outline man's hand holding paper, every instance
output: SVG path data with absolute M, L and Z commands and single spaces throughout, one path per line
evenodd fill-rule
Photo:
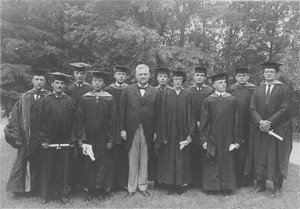
M 84 155 L 88 155 L 91 159 L 93 161 L 95 161 L 94 153 L 93 152 L 92 145 L 87 144 L 83 143 L 82 146 L 83 153 Z

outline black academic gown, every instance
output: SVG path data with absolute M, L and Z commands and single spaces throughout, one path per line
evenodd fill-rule
M 151 150 L 147 150 L 149 151 L 148 170 L 148 180 L 151 181 L 157 181 L 157 174 L 158 158 L 157 154 L 155 151 L 155 147 L 153 146 L 152 145 Z M 164 86 L 164 88 L 163 88 L 159 85 L 155 87 L 155 88 L 159 90 L 159 93 L 158 98 L 161 98 L 161 95 L 166 91 L 172 88 L 168 85 Z M 159 121 L 161 116 L 160 111 L 160 99 L 158 99 L 157 102 L 157 121 Z
M 194 123 L 192 115 L 192 102 L 190 92 L 182 88 L 178 96 L 174 89 L 170 89 L 162 94 L 161 103 L 161 117 L 158 125 L 159 125 L 155 146 L 158 153 L 158 168 L 157 179 L 163 183 L 170 185 L 178 185 L 182 186 L 191 182 L 191 176 L 189 155 L 190 145 L 180 150 L 180 142 L 185 141 L 187 136 L 193 134 Z
M 116 144 L 113 148 L 114 171 L 114 186 L 117 187 L 126 187 L 128 184 L 129 165 L 128 154 L 126 148 L 126 143 L 123 139 L 122 141 L 121 139 L 120 130 L 116 130 L 116 136 L 120 139 L 116 139 L 121 141 L 120 144 Z M 122 94 L 123 89 L 127 87 L 128 85 L 126 84 L 120 87 L 115 84 L 112 84 L 107 87 L 106 87 L 105 91 L 106 91 L 114 97 L 116 103 L 117 117 L 119 116 L 119 111 L 121 92 Z
M 71 150 L 70 167 L 70 181 L 71 189 L 76 189 L 78 185 L 83 188 L 83 181 L 84 176 L 83 167 L 83 155 L 81 151 L 78 146 L 79 145 L 75 145 L 74 149 Z M 88 92 L 93 90 L 92 86 L 88 83 L 84 82 L 80 85 L 75 82 L 67 87 L 64 92 L 75 100 L 75 106 L 77 110 L 81 97 L 82 96 Z
M 204 153 L 202 149 L 199 145 L 199 129 L 196 122 L 200 122 L 201 110 L 203 100 L 214 92 L 213 88 L 204 84 L 203 85 L 200 89 L 197 85 L 194 85 L 186 89 L 190 92 L 192 101 L 193 109 L 193 113 L 195 124 L 193 136 L 193 140 L 190 149 L 190 158 L 191 164 L 192 180 L 192 184 L 197 185 L 201 185 L 202 183 L 202 163 L 203 153 Z
M 40 134 L 39 140 L 40 144 L 44 143 L 53 144 L 70 144 L 74 143 L 75 138 L 73 137 L 73 133 L 75 109 L 75 102 L 73 98 L 63 93 L 63 94 L 57 97 L 55 94 L 51 94 L 44 97 L 41 102 L 40 115 L 41 113 L 40 126 Z M 70 148 L 68 146 L 60 149 L 53 148 L 43 149 L 42 166 L 42 197 L 46 198 L 55 191 L 58 191 L 62 195 L 66 195 L 68 192 L 69 170 Z
M 76 108 L 77 108 L 80 101 L 81 97 L 82 96 L 88 92 L 93 90 L 92 86 L 88 83 L 86 82 L 83 82 L 80 87 L 78 84 L 74 83 L 70 85 L 66 88 L 64 92 L 68 95 L 72 97 L 75 101 Z
M 93 152 L 96 160 L 92 161 L 88 155 L 84 155 L 84 171 L 85 177 L 84 179 L 85 185 L 88 189 L 109 188 L 113 188 L 114 169 L 112 151 L 107 149 L 107 142 L 116 143 L 120 143 L 120 138 L 115 136 L 117 134 L 118 124 L 116 106 L 113 96 L 106 92 L 95 93 L 93 92 L 89 92 L 82 96 L 82 98 L 79 107 L 82 122 L 78 129 L 80 138 L 84 143 L 92 145 Z
M 231 190 L 236 188 L 236 177 L 235 166 L 234 153 L 229 151 L 230 144 L 240 143 L 240 137 L 238 116 L 239 108 L 238 102 L 235 97 L 226 92 L 222 99 L 215 93 L 204 99 L 201 112 L 200 129 L 200 143 L 202 146 L 204 142 L 207 142 L 207 146 L 206 155 L 203 159 L 203 189 L 208 190 Z
M 246 162 L 245 174 L 252 172 L 253 168 L 256 178 L 259 176 L 275 182 L 280 181 L 280 177 L 286 179 L 288 170 L 289 158 L 292 148 L 292 129 L 290 107 L 290 95 L 288 87 L 279 81 L 276 81 L 271 93 L 268 104 L 265 104 L 266 99 L 265 92 L 266 85 L 263 84 L 254 91 L 251 100 L 250 107 L 250 111 L 252 118 L 251 128 L 249 141 L 248 152 Z M 271 121 L 271 127 L 275 133 L 283 137 L 283 141 L 281 141 L 260 131 L 258 126 L 259 120 L 267 120 Z M 263 180 L 262 178 L 257 180 Z
M 239 104 L 239 114 L 241 126 L 241 138 L 243 142 L 238 150 L 235 150 L 235 154 L 237 175 L 237 182 L 242 183 L 244 176 L 245 164 L 248 145 L 250 130 L 250 124 L 251 118 L 249 108 L 252 94 L 256 87 L 254 84 L 250 83 L 245 83 L 244 85 L 240 85 L 237 83 L 233 85 L 232 85 L 228 92 L 232 94 L 238 100 Z M 252 174 L 247 176 L 248 180 L 253 181 L 254 177 Z
M 171 88 L 170 86 L 166 84 L 167 85 L 163 87 L 159 85 L 154 88 L 156 88 L 162 93 L 168 90 L 168 89 L 172 89 Z
M 49 91 L 37 91 L 33 89 L 25 93 L 24 93 L 16 104 L 12 112 L 9 122 L 6 126 L 4 130 L 5 136 L 6 141 L 12 145 L 13 147 L 18 149 L 18 153 L 9 178 L 7 183 L 6 190 L 7 192 L 22 193 L 26 191 L 33 191 L 37 192 L 40 188 L 40 148 L 34 141 L 39 128 L 39 118 L 38 105 L 40 104 L 41 98 L 50 93 Z M 29 167 L 30 179 L 25 180 L 27 162 L 29 162 Z M 34 97 L 35 94 L 41 96 L 37 101 Z

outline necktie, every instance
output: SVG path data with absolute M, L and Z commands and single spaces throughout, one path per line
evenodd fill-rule
M 142 89 L 145 90 L 146 90 L 146 87 L 142 86 L 138 86 L 138 87 L 141 91 Z
M 266 100 L 265 104 L 268 104 L 269 99 L 271 90 L 271 85 L 269 85 L 271 84 L 267 85 L 267 89 L 268 87 L 266 95 Z

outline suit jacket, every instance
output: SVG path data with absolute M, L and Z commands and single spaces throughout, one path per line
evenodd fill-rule
M 156 115 L 159 90 L 152 86 L 148 84 L 144 96 L 142 97 L 139 89 L 137 83 L 129 86 L 124 89 L 121 95 L 120 104 L 120 130 L 126 130 L 127 134 L 126 148 L 129 149 L 131 146 L 134 135 L 139 125 L 142 124 L 147 144 L 151 146 L 147 148 L 150 149 L 153 144 L 153 137 L 156 130 L 157 113 Z

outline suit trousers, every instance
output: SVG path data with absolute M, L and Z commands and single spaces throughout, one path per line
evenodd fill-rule
M 140 124 L 134 135 L 131 147 L 130 148 L 128 153 L 129 161 L 129 167 L 128 188 L 128 192 L 136 192 L 137 187 L 140 191 L 142 191 L 147 190 L 148 180 L 148 150 L 143 128 L 141 124 Z

